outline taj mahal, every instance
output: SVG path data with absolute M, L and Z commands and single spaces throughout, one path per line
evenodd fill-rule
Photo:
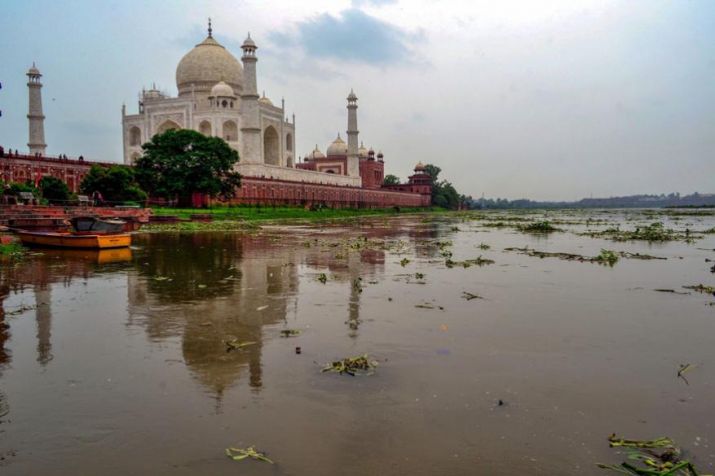
M 242 44 L 240 61 L 214 38 L 210 20 L 207 37 L 180 59 L 176 69 L 177 97 L 172 97 L 154 87 L 141 91 L 136 114 L 128 113 L 126 106 L 122 106 L 123 164 L 131 167 L 143 152 L 142 146 L 155 135 L 173 129 L 188 129 L 225 140 L 240 156 L 235 168 L 241 175 L 241 185 L 230 202 L 238 204 L 286 204 L 307 206 L 318 204 L 335 207 L 423 207 L 431 204 L 431 180 L 424 166 L 419 162 L 406 183 L 384 185 L 384 155 L 360 144 L 357 117 L 358 97 L 351 89 L 347 97 L 347 119 L 346 142 L 339 134 L 323 153 L 318 146 L 300 158 L 296 153 L 296 116 L 286 117 L 284 100 L 277 106 L 267 97 L 259 95 L 257 78 L 258 46 L 249 34 Z M 92 165 L 111 166 L 111 162 L 94 162 L 82 159 L 72 160 L 65 156 L 51 157 L 46 154 L 41 74 L 35 64 L 27 71 L 29 100 L 29 154 L 6 154 L 0 149 L 0 176 L 5 182 L 33 180 L 50 174 L 65 182 L 74 193 Z M 205 196 L 195 206 L 208 206 Z
M 215 39 L 209 22 L 208 36 L 182 57 L 176 69 L 177 97 L 170 97 L 154 87 L 141 92 L 137 114 L 127 114 L 126 107 L 122 108 L 124 163 L 130 166 L 141 154 L 141 146 L 155 134 L 171 129 L 192 129 L 208 136 L 220 137 L 239 153 L 240 159 L 237 169 L 243 176 L 256 176 L 285 180 L 361 187 L 360 160 L 367 160 L 370 151 L 358 146 L 357 113 L 357 97 L 352 91 L 348 98 L 348 119 L 347 144 L 339 137 L 326 149 L 330 153 L 328 157 L 317 148 L 304 155 L 306 162 L 298 164 L 295 147 L 295 114 L 290 120 L 286 117 L 284 100 L 277 106 L 268 97 L 258 95 L 257 64 L 257 45 L 249 34 L 243 43 L 241 61 Z M 382 172 L 376 177 L 373 169 L 370 182 L 382 182 Z

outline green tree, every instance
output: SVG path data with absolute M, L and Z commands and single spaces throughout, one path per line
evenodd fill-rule
M 425 167 L 425 172 L 431 177 L 432 193 L 432 204 L 447 209 L 458 209 L 463 198 L 460 195 L 451 183 L 445 180 L 439 181 L 439 175 L 441 171 L 441 168 L 432 164 L 427 164 Z
M 400 184 L 400 180 L 397 176 L 390 174 L 389 174 L 384 177 L 383 184 L 384 185 L 388 186 L 389 185 L 398 185 Z
M 96 191 L 100 193 L 104 199 L 109 202 L 123 202 L 127 201 L 142 202 L 147 199 L 147 195 L 137 184 L 134 170 L 128 167 L 119 165 L 115 166 L 105 167 L 93 165 L 88 173 L 81 182 L 80 189 L 84 194 L 91 195 Z
M 58 202 L 60 203 L 69 201 L 70 196 L 70 191 L 67 185 L 61 180 L 55 177 L 49 176 L 43 176 L 39 183 L 39 188 L 43 198 L 51 202 Z
M 153 196 L 162 197 L 169 199 L 179 198 L 181 202 L 188 203 L 192 192 L 199 192 L 214 197 L 230 198 L 235 195 L 235 190 L 240 184 L 240 175 L 232 169 L 239 159 L 238 153 L 229 146 L 223 139 L 215 137 L 207 137 L 200 133 L 192 130 L 181 129 L 168 131 L 156 135 L 147 143 L 143 145 L 144 154 L 134 163 L 139 184 Z

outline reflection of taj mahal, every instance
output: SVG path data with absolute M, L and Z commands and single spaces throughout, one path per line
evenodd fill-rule
M 293 201 L 340 200 L 341 190 L 295 190 L 296 184 L 311 184 L 375 190 L 369 197 L 342 196 L 343 201 L 359 201 L 389 205 L 423 206 L 430 204 L 426 196 L 431 191 L 411 181 L 398 189 L 383 188 L 384 168 L 384 155 L 358 145 L 357 97 L 352 90 L 347 98 L 347 143 L 339 137 L 326 149 L 327 156 L 317 148 L 305 156 L 305 161 L 298 164 L 295 146 L 295 114 L 290 121 L 285 114 L 284 100 L 277 107 L 264 95 L 259 97 L 257 79 L 257 45 L 249 35 L 242 44 L 241 63 L 214 38 L 209 22 L 208 36 L 181 59 L 176 69 L 177 97 L 171 97 L 154 88 L 141 92 L 137 114 L 126 114 L 126 107 L 122 108 L 124 163 L 131 164 L 142 154 L 142 145 L 156 134 L 172 129 L 192 129 L 205 135 L 223 138 L 233 148 L 239 152 L 240 161 L 235 168 L 244 178 L 274 181 L 271 185 L 243 181 L 248 186 L 241 193 L 241 198 L 279 198 Z

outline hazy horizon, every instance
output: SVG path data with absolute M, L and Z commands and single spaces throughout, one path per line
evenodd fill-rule
M 148 2 L 6 1 L 0 21 L 0 110 L 0 145 L 27 152 L 27 70 L 35 61 L 42 74 L 46 140 L 49 154 L 81 155 L 92 160 L 121 162 L 121 104 L 126 103 L 128 113 L 136 113 L 138 92 L 155 82 L 160 89 L 176 96 L 175 69 L 182 56 L 205 37 L 207 16 L 213 19 L 214 36 L 237 57 L 248 30 L 258 45 L 258 87 L 277 105 L 284 96 L 287 115 L 296 114 L 297 153 L 302 156 L 317 144 L 322 151 L 346 126 L 345 98 L 352 87 L 358 96 L 360 140 L 385 154 L 386 172 L 405 179 L 417 161 L 438 165 L 460 192 L 467 195 L 556 201 L 650 193 L 715 193 L 715 1 L 582 1 L 572 0 L 483 2 L 479 1 L 374 0 L 290 2 L 267 1 Z

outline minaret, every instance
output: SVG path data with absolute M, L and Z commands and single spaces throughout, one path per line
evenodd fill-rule
M 241 96 L 241 138 L 240 145 L 241 149 L 240 158 L 241 163 L 261 163 L 262 154 L 260 121 L 258 100 L 256 72 L 256 64 L 257 60 L 256 53 L 257 46 L 251 38 L 249 32 L 248 36 L 241 47 L 243 51 L 242 59 L 244 70 L 244 81 L 243 90 Z
M 29 121 L 29 141 L 28 143 L 30 155 L 34 155 L 38 153 L 45 156 L 46 145 L 44 135 L 44 122 L 45 116 L 43 115 L 41 93 L 42 86 L 40 79 L 42 75 L 33 62 L 33 66 L 27 71 L 28 81 L 27 85 L 29 89 L 29 111 L 27 117 Z
M 349 176 L 359 177 L 358 139 L 357 116 L 357 99 L 358 99 L 353 90 L 352 89 L 347 99 L 348 103 L 347 107 L 348 111 L 348 124 L 347 135 L 348 139 L 347 158 L 347 171 Z

